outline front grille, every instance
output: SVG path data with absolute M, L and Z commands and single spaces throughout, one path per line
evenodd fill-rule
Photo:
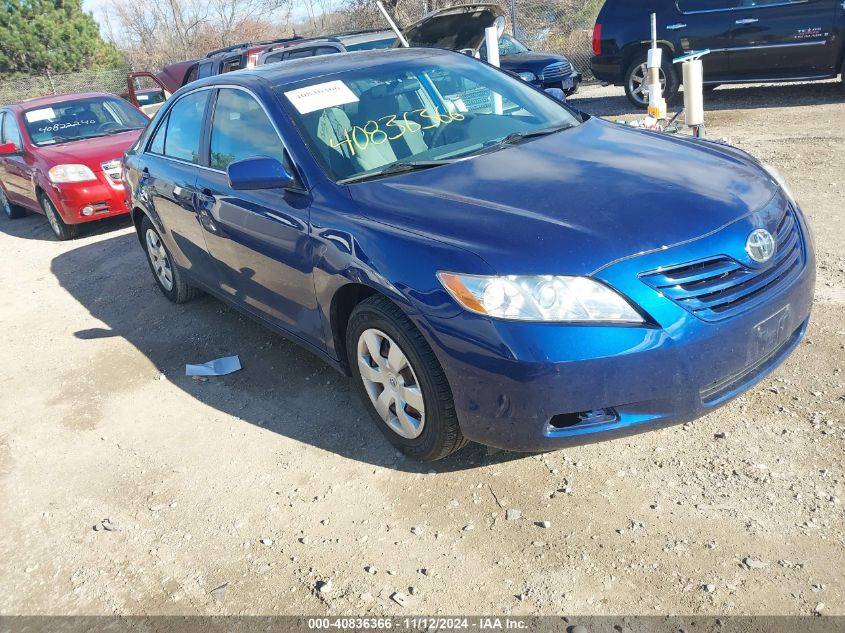
M 572 73 L 572 65 L 567 61 L 563 61 L 561 62 L 556 62 L 545 67 L 542 72 L 542 79 L 545 81 L 551 81 L 568 76 Z
M 780 221 L 776 233 L 776 253 L 765 268 L 750 268 L 727 256 L 717 256 L 695 262 L 673 266 L 642 274 L 641 279 L 657 291 L 704 321 L 716 321 L 727 318 L 756 304 L 770 290 L 795 278 L 803 267 L 804 255 L 800 232 L 794 212 L 790 207 Z
M 121 183 L 121 163 L 120 159 L 115 159 L 100 164 L 103 170 L 114 183 Z

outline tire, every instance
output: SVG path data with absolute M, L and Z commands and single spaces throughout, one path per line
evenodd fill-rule
M 571 88 L 565 91 L 566 98 L 572 96 L 576 94 L 580 86 L 576 85 Z
M 173 259 L 163 242 L 159 233 L 147 216 L 144 216 L 140 226 L 140 235 L 142 244 L 150 269 L 157 284 L 163 295 L 172 302 L 178 304 L 185 303 L 194 299 L 201 295 L 201 291 L 185 282 L 184 277 L 180 269 L 173 263 Z
M 364 300 L 352 311 L 347 328 L 346 349 L 352 375 L 360 395 L 377 426 L 391 443 L 407 456 L 425 462 L 443 459 L 469 443 L 461 433 L 456 414 L 451 390 L 443 370 L 425 339 L 398 307 L 385 297 L 378 295 Z M 413 406 L 418 402 L 422 404 L 422 410 Z M 391 354 L 396 349 L 401 356 Z M 384 417 L 379 411 L 379 407 L 385 412 Z M 362 373 L 368 373 L 366 380 Z
M 624 86 L 626 95 L 631 103 L 641 109 L 648 109 L 648 92 L 644 82 L 647 80 L 647 51 L 637 54 L 626 69 L 624 77 Z M 671 101 L 677 96 L 679 88 L 679 81 L 678 76 L 671 62 L 671 56 L 664 51 L 661 67 L 662 81 L 665 81 L 663 95 L 667 103 Z M 643 78 L 643 82 L 636 81 L 641 75 Z
M 43 193 L 39 195 L 39 203 L 47 218 L 51 228 L 54 234 L 59 241 L 65 241 L 77 238 L 79 235 L 79 225 L 65 223 L 58 211 L 48 196 Z
M 0 186 L 0 208 L 9 219 L 17 219 L 22 217 L 26 214 L 25 210 L 9 202 L 1 183 Z

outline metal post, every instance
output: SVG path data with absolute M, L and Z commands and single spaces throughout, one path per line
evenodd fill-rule
M 378 8 L 388 23 L 390 27 L 394 32 L 397 36 L 401 43 L 405 48 L 409 47 L 409 43 L 404 36 L 401 31 L 391 17 L 382 3 L 381 0 L 377 0 L 376 4 Z
M 516 0 L 511 0 L 511 18 L 512 32 L 513 36 L 518 38 L 519 36 L 517 33 L 517 15 Z

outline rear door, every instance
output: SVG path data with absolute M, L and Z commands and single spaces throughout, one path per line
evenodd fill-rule
M 839 45 L 833 31 L 837 9 L 841 11 L 842 0 L 740 0 L 740 7 L 735 11 L 731 47 L 731 64 L 738 79 L 762 79 L 811 77 L 836 73 L 836 55 Z
M 178 264 L 197 280 L 213 288 L 217 288 L 216 271 L 207 250 L 202 229 L 197 216 L 197 177 L 202 154 L 202 133 L 206 110 L 212 91 L 206 88 L 180 97 L 159 124 L 146 149 L 139 186 L 141 194 L 152 202 L 152 206 L 164 229 L 163 237 Z
M 264 190 L 234 190 L 229 185 L 226 169 L 231 162 L 254 156 L 267 156 L 288 164 L 288 170 L 294 171 L 277 130 L 266 111 L 256 97 L 244 89 L 229 87 L 219 89 L 210 127 L 208 169 L 201 169 L 198 182 L 201 218 L 209 251 L 217 263 L 221 279 L 221 290 L 246 309 L 319 346 L 323 333 L 313 280 L 313 255 L 309 230 L 310 194 L 303 188 Z
M 676 7 L 679 13 L 670 19 L 666 17 L 666 27 L 669 39 L 679 43 L 681 51 L 685 53 L 707 49 L 711 51 L 703 60 L 705 82 L 722 80 L 730 75 L 730 58 L 731 34 L 733 26 L 733 11 L 739 4 L 740 0 L 677 0 Z

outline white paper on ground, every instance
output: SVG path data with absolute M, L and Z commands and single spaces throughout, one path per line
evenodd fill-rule
M 186 364 L 186 376 L 223 376 L 238 371 L 242 368 L 238 355 L 220 358 L 201 364 Z
M 342 80 L 334 80 L 290 91 L 284 93 L 288 99 L 301 114 L 306 114 L 314 111 L 347 104 L 359 101 L 357 97 Z
M 55 118 L 54 110 L 50 107 L 30 111 L 25 113 L 25 117 L 29 123 L 32 123 L 45 120 L 51 120 Z

